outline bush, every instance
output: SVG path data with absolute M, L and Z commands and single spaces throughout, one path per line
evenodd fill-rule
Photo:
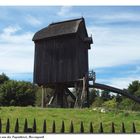
M 113 99 L 105 102 L 103 104 L 104 107 L 109 109 L 113 109 L 117 108 L 117 103 L 114 97 Z
M 103 103 L 104 102 L 102 98 L 98 97 L 96 97 L 94 103 L 93 101 L 92 107 L 102 107 Z
M 128 110 L 139 111 L 140 109 L 140 104 L 137 103 L 131 100 L 126 98 L 127 99 L 123 99 L 123 100 L 119 105 L 119 109 Z
M 34 105 L 35 103 L 35 98 L 36 100 L 35 95 L 36 87 L 31 84 L 30 82 L 18 81 L 8 80 L 10 81 L 3 82 L 5 83 L 0 86 L 0 105 L 3 106 L 21 106 Z

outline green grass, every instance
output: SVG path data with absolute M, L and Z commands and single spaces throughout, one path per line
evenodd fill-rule
M 140 112 L 134 112 L 118 111 L 103 113 L 102 113 L 98 111 L 94 111 L 91 109 L 68 109 L 48 108 L 43 108 L 45 109 L 34 107 L 0 107 L 0 117 L 2 121 L 2 132 L 5 133 L 5 129 L 7 120 L 8 117 L 10 120 L 10 132 L 14 134 L 14 128 L 17 117 L 19 120 L 20 132 L 23 132 L 24 122 L 26 117 L 28 120 L 28 126 L 31 127 L 33 126 L 33 122 L 34 118 L 36 119 L 37 127 L 37 132 L 40 133 L 42 132 L 43 123 L 44 119 L 46 119 L 47 125 L 47 132 L 51 132 L 52 128 L 52 123 L 54 119 L 56 122 L 56 131 L 59 132 L 61 127 L 62 120 L 64 120 L 65 124 L 65 128 L 66 132 L 69 132 L 69 129 L 71 120 L 73 121 L 74 125 L 74 129 L 77 134 L 80 130 L 80 122 L 83 121 L 84 125 L 85 132 L 89 133 L 89 123 L 93 121 L 93 125 L 94 131 L 95 133 L 99 131 L 99 125 L 101 121 L 103 124 L 104 132 L 109 133 L 111 129 L 111 123 L 114 122 L 115 124 L 115 128 L 116 132 L 120 133 L 121 127 L 121 123 L 123 122 L 125 123 L 126 133 L 130 133 L 132 129 L 132 122 L 134 122 L 135 123 L 137 132 L 140 133 Z

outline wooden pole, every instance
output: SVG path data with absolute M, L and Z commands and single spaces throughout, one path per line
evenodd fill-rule
M 42 85 L 42 100 L 41 107 L 44 108 L 44 87 Z
M 74 108 L 77 108 L 78 106 L 78 88 L 77 83 L 75 83 L 75 87 L 76 97 L 74 105 Z
M 61 107 L 62 109 L 64 106 L 64 87 L 60 85 L 57 89 L 57 105 Z
M 87 107 L 89 108 L 90 107 L 89 100 L 89 86 L 88 88 L 89 82 L 88 75 L 86 75 L 86 86 L 87 98 Z
M 84 100 L 85 102 L 86 94 L 86 77 L 84 75 L 83 80 L 83 85 L 80 101 L 81 99 L 80 104 L 80 108 L 84 107 L 83 106 Z
M 63 87 L 61 87 L 59 95 L 60 97 L 60 102 L 61 100 L 60 105 L 62 109 L 64 106 L 64 92 Z

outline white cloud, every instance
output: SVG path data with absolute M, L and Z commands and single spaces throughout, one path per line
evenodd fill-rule
M 113 86 L 121 89 L 126 88 L 127 88 L 130 83 L 135 80 L 139 80 L 140 78 L 139 74 L 140 70 L 140 66 L 136 64 L 137 60 L 139 63 L 140 59 L 140 29 L 138 28 L 122 28 L 116 27 L 118 28 L 106 27 L 99 27 L 93 26 L 95 27 L 88 28 L 88 32 L 93 34 L 93 37 L 94 43 L 91 48 L 89 52 L 89 67 L 94 69 L 96 72 L 96 68 L 100 68 L 102 75 L 104 72 L 104 67 L 110 67 L 128 64 L 134 64 L 134 61 L 137 66 L 135 70 L 132 71 L 128 70 L 122 71 L 123 74 L 124 72 L 124 76 L 120 75 L 122 76 L 115 77 L 115 74 L 110 76 L 111 78 L 101 79 L 103 78 L 98 78 L 98 73 L 97 75 L 96 82 L 97 82 Z
M 89 62 L 90 68 L 97 68 L 114 66 L 126 64 L 130 64 L 134 62 L 135 61 L 139 61 L 140 59 L 140 36 L 140 29 L 136 28 L 131 29 L 129 28 L 124 29 L 122 28 L 103 28 L 95 27 L 93 28 L 88 28 L 89 33 L 93 33 L 93 37 L 94 43 L 89 52 Z
M 106 79 L 98 79 L 98 77 L 96 82 L 99 83 L 101 83 L 116 87 L 121 89 L 126 88 L 128 87 L 131 82 L 132 84 L 132 81 L 136 80 L 140 80 L 140 76 L 138 75 L 131 75 L 127 77 L 126 77 L 111 78 L 110 80 L 110 78 Z
M 1 57 L 0 64 L 2 68 L 2 70 L 0 69 L 1 72 L 5 72 L 5 73 L 9 72 L 11 73 L 15 73 L 24 72 L 22 73 L 26 72 L 24 73 L 28 72 L 32 72 L 33 70 L 33 56 L 34 55 L 30 54 L 31 57 L 28 57 L 27 54 L 23 55 L 22 53 L 25 53 L 21 51 L 20 54 L 19 52 L 16 53 L 19 53 L 19 56 L 13 57 L 14 56 L 10 56 L 6 57 L 7 55 L 4 57 L 0 56 Z M 10 52 L 8 53 L 6 54 L 8 54 L 12 53 Z
M 124 74 L 123 78 L 122 76 L 115 77 L 115 75 L 111 75 L 112 78 L 108 78 L 104 79 L 98 78 L 98 73 L 97 75 L 96 82 L 102 83 L 117 87 L 123 89 L 123 88 L 127 88 L 130 83 L 135 80 L 139 80 L 140 78 L 139 74 L 140 70 L 140 66 L 135 62 L 140 62 L 140 29 L 138 28 L 125 28 L 99 27 L 93 26 L 95 27 L 88 28 L 88 32 L 93 34 L 93 37 L 94 43 L 91 48 L 89 52 L 89 67 L 94 69 L 96 72 L 96 68 L 100 68 L 101 71 L 103 75 L 104 71 L 104 67 L 110 67 L 128 64 L 134 64 L 134 63 L 137 65 L 135 70 L 132 71 L 128 70 L 122 71 Z
M 10 35 L 16 33 L 16 32 L 21 30 L 21 29 L 18 25 L 16 26 L 12 27 L 14 26 L 8 26 L 8 27 L 3 29 L 3 35 Z
M 79 12 L 73 12 L 72 7 L 73 6 L 62 6 L 58 12 L 57 15 L 61 17 L 62 18 L 78 18 L 82 16 Z
M 133 13 L 128 13 L 123 12 L 119 13 L 115 14 L 117 13 L 113 14 L 108 15 L 110 14 L 101 17 L 101 16 L 99 17 L 103 20 L 116 22 L 117 21 L 122 21 L 120 22 L 125 21 L 134 21 L 132 22 L 140 21 L 140 17 L 139 14 Z
M 139 13 L 137 13 L 134 11 L 129 12 L 121 11 L 116 11 L 118 12 L 103 13 L 105 14 L 100 13 L 102 14 L 95 12 L 94 14 L 90 14 L 86 15 L 86 18 L 89 18 L 91 20 L 95 20 L 93 21 L 97 24 L 115 23 L 116 23 L 118 24 L 124 22 L 128 23 L 132 23 L 132 21 L 134 25 L 136 21 L 137 22 L 140 22 L 140 18 Z
M 22 44 L 26 42 L 29 43 L 27 42 L 31 41 L 32 37 L 33 37 L 33 33 L 29 32 L 25 32 L 23 35 L 23 33 L 21 34 L 17 34 L 19 30 L 20 31 L 22 30 L 21 27 L 17 26 L 16 26 L 9 26 L 5 28 L 4 28 L 2 32 L 1 34 L 0 32 L 0 43 L 10 43 L 8 44 L 12 43 L 11 44 L 13 43 L 18 44 Z
M 42 24 L 41 20 L 36 18 L 37 17 L 30 16 L 32 15 L 27 15 L 26 19 L 27 23 L 28 23 L 33 26 L 38 26 Z
M 58 13 L 59 16 L 63 16 L 69 14 L 69 13 L 72 8 L 71 6 L 62 6 L 59 12 Z
M 1 65 L 2 70 L 0 69 L 1 72 L 8 72 L 6 71 L 13 72 L 32 72 L 33 70 L 34 49 L 34 46 L 32 41 L 33 33 L 23 32 L 19 34 L 16 33 L 20 30 L 23 30 L 18 26 L 8 26 L 10 27 L 5 28 L 1 34 L 0 35 L 0 55 L 0 67 Z

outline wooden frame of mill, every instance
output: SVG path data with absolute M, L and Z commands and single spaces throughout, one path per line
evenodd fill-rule
M 42 87 L 42 107 L 48 106 L 65 108 L 70 107 L 89 107 L 89 88 L 97 88 L 114 92 L 121 94 L 139 103 L 140 103 L 140 99 L 128 93 L 127 91 L 118 89 L 113 87 L 97 83 L 95 83 L 95 72 L 89 72 L 88 61 L 88 51 L 90 48 L 90 46 L 93 42 L 92 37 L 89 37 L 87 31 L 84 18 L 83 18 L 69 20 L 60 22 L 52 23 L 46 27 L 35 33 L 33 40 L 35 44 L 35 48 L 34 71 L 34 83 Z M 49 100 L 46 106 L 45 99 L 44 93 L 45 95 L 46 88 L 53 88 L 53 93 Z M 73 104 L 69 105 L 67 99 L 69 95 L 73 101 Z M 73 94 L 69 88 L 75 88 L 75 94 Z M 93 85 L 89 84 L 89 81 L 93 81 Z

